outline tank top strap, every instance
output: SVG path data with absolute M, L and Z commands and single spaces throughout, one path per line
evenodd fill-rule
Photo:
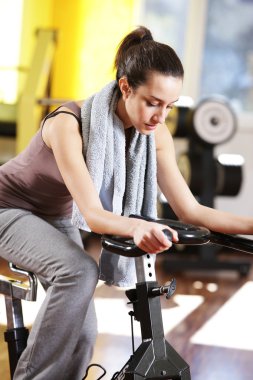
M 74 116 L 77 121 L 81 130 L 82 125 L 81 124 L 81 119 L 80 108 L 73 102 L 69 102 L 60 106 L 46 116 L 43 120 L 42 125 L 41 127 L 43 128 L 45 121 L 50 118 L 54 117 L 59 114 L 68 114 Z M 67 107 L 73 110 L 71 111 L 73 112 L 69 111 L 61 110 L 62 107 Z M 79 115 L 78 115 L 74 112 L 77 111 Z

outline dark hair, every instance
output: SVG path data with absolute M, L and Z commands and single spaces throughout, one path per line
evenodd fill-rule
M 165 75 L 169 75 L 175 77 L 183 78 L 184 74 L 184 70 L 181 61 L 173 49 L 168 45 L 154 41 L 150 30 L 143 26 L 140 26 L 125 37 L 120 44 L 115 58 L 116 78 L 117 82 L 123 75 L 127 77 L 129 85 L 134 89 L 146 82 L 149 73 L 155 71 Z

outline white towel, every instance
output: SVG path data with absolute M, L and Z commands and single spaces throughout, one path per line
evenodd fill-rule
M 116 81 L 112 81 L 99 92 L 87 99 L 83 105 L 81 111 L 84 157 L 91 177 L 99 194 L 102 186 L 105 191 L 113 191 L 112 198 L 112 209 L 114 214 L 125 215 L 136 214 L 156 218 L 157 183 L 156 166 L 156 155 L 154 134 L 152 133 L 148 136 L 138 133 L 134 127 L 127 155 L 125 155 L 126 144 L 124 126 L 115 113 L 118 99 L 116 88 Z M 113 284 L 119 286 L 128 286 L 136 282 L 135 263 L 134 258 L 128 258 L 107 252 L 102 250 L 100 262 L 100 278 L 108 284 Z M 72 223 L 81 229 L 90 230 L 74 202 L 73 208 Z

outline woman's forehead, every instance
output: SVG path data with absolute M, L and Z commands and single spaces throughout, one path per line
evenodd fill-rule
M 182 87 L 182 79 L 176 77 L 165 75 L 158 73 L 153 73 L 148 76 L 147 81 L 143 84 L 139 86 L 137 90 L 141 95 L 149 97 L 168 104 L 177 101 Z

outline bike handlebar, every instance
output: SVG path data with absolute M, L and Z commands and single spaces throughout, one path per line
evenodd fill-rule
M 210 232 L 210 242 L 214 244 L 222 246 L 227 248 L 231 248 L 239 251 L 251 254 L 253 254 L 253 240 L 251 239 L 241 237 L 237 235 L 233 235 L 214 232 Z
M 194 245 L 205 244 L 209 242 L 210 231 L 205 228 L 199 227 L 193 225 L 181 223 L 182 222 L 166 219 L 156 219 L 146 218 L 139 216 L 135 215 L 131 215 L 130 217 L 142 219 L 154 222 L 165 225 L 177 231 L 179 240 L 176 244 L 190 244 Z M 102 235 L 102 244 L 104 248 L 113 253 L 129 257 L 138 257 L 143 255 L 147 253 L 136 246 L 133 240 L 129 238 L 124 238 L 119 236 L 109 235 Z M 172 241 L 172 234 L 169 230 L 165 229 L 163 231 L 169 240 Z
M 205 228 L 183 223 L 179 221 L 167 219 L 154 219 L 143 217 L 136 215 L 130 215 L 130 217 L 142 219 L 165 225 L 177 231 L 179 240 L 174 244 L 193 245 L 201 245 L 211 243 L 247 253 L 253 254 L 253 240 L 234 235 L 225 234 L 211 231 Z M 129 257 L 137 257 L 148 254 L 135 245 L 132 239 L 111 235 L 102 235 L 102 244 L 104 248 L 113 253 Z M 172 235 L 169 230 L 165 229 L 163 231 L 166 235 L 172 242 Z

